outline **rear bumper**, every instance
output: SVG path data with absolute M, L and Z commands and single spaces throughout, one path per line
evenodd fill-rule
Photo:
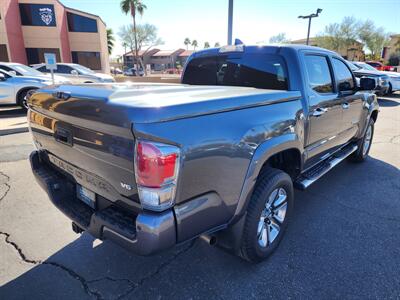
M 160 213 L 143 212 L 136 215 L 113 205 L 107 207 L 100 210 L 94 210 L 85 204 L 76 197 L 75 188 L 75 184 L 72 182 L 65 183 L 65 178 L 40 157 L 40 151 L 33 151 L 30 156 L 30 161 L 33 173 L 37 181 L 40 185 L 47 193 L 53 204 L 77 225 L 82 229 L 89 232 L 93 236 L 102 240 L 110 240 L 118 244 L 139 255 L 148 255 L 169 248 L 177 243 L 174 213 L 170 210 Z

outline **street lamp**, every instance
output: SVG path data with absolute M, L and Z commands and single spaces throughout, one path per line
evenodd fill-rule
M 309 45 L 309 39 L 311 23 L 311 19 L 315 17 L 318 17 L 319 15 L 322 11 L 321 7 L 320 9 L 319 7 L 316 12 L 317 13 L 309 14 L 311 15 L 302 16 L 298 16 L 298 18 L 307 19 L 309 19 L 308 27 L 307 40 L 306 44 Z
M 230 45 L 232 44 L 232 36 L 233 18 L 233 0 L 229 0 L 228 17 L 228 39 L 227 44 Z

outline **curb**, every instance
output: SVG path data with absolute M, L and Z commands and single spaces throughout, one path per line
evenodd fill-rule
M 29 131 L 28 127 L 17 127 L 19 128 L 5 129 L 0 130 L 0 136 L 3 136 L 13 134 L 28 132 Z

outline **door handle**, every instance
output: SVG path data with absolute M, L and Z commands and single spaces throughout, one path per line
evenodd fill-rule
M 312 116 L 318 117 L 322 115 L 328 111 L 328 109 L 326 108 L 318 108 L 314 110 L 312 114 Z
M 344 109 L 348 109 L 349 108 L 349 104 L 346 102 L 342 104 L 342 108 Z

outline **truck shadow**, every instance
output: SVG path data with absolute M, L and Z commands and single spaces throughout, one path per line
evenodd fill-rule
M 400 99 L 398 100 L 393 99 L 395 98 L 378 98 L 378 102 L 381 107 L 395 107 L 400 105 Z
M 27 113 L 21 107 L 13 105 L 3 105 L 1 106 L 0 107 L 0 118 L 6 118 L 21 117 L 26 116 Z
M 128 299 L 195 298 L 260 298 L 315 297 L 324 298 L 354 295 L 360 297 L 371 295 L 390 296 L 391 291 L 387 287 L 394 286 L 400 266 L 400 255 L 385 255 L 389 249 L 398 249 L 400 204 L 398 200 L 400 171 L 392 165 L 372 157 L 364 164 L 343 163 L 326 175 L 304 192 L 296 191 L 296 203 L 293 218 L 285 236 L 276 253 L 265 262 L 257 265 L 249 264 L 201 241 L 185 244 L 160 254 L 149 257 L 135 256 L 107 241 L 99 244 L 85 233 L 41 263 L 30 263 L 32 268 L 0 288 L 0 299 L 84 299 L 88 298 L 107 299 L 124 298 Z M 383 280 L 384 285 L 372 284 Z M 360 273 L 360 280 L 354 278 Z M 393 267 L 379 268 L 383 265 Z

